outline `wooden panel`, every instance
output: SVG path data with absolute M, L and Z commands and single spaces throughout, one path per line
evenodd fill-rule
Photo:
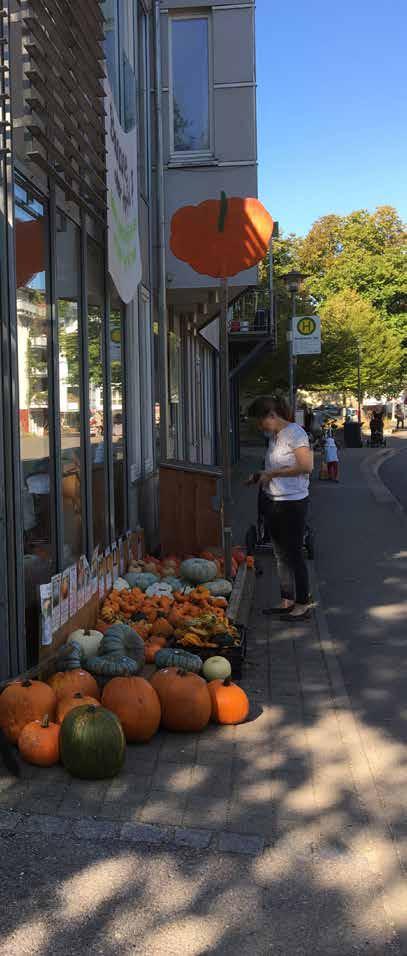
M 221 548 L 222 544 L 222 518 L 220 503 L 221 474 L 217 470 L 203 469 L 166 463 L 160 467 L 160 537 L 162 554 L 197 554 L 207 547 Z

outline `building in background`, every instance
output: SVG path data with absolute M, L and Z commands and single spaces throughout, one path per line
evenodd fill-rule
M 158 480 L 160 460 L 212 465 L 217 461 L 218 288 L 212 279 L 201 277 L 172 257 L 168 246 L 170 217 L 179 206 L 217 197 L 223 188 L 229 195 L 257 194 L 254 53 L 254 3 L 166 3 L 147 0 L 74 0 L 69 4 L 28 4 L 6 0 L 0 24 L 0 120 L 1 368 L 3 385 L 0 396 L 0 678 L 16 673 L 37 660 L 39 648 L 39 586 L 86 554 L 90 560 L 95 548 L 105 549 L 130 527 L 144 526 L 150 547 L 159 545 Z M 129 302 L 112 280 L 107 227 L 105 104 L 106 73 L 118 124 L 112 145 L 133 132 L 136 146 L 125 175 L 135 188 L 141 278 Z M 233 296 L 257 280 L 254 272 L 237 277 L 232 290 Z M 120 149 L 116 156 L 119 173 L 124 175 Z

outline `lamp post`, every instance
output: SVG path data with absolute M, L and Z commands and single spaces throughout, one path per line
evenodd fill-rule
M 290 404 L 293 412 L 294 421 L 295 419 L 296 407 L 295 376 L 295 366 L 296 360 L 293 351 L 293 335 L 294 321 L 296 317 L 296 300 L 304 275 L 298 271 L 293 270 L 282 277 L 288 291 L 291 295 L 291 319 L 287 333 L 288 353 L 288 369 L 289 391 Z

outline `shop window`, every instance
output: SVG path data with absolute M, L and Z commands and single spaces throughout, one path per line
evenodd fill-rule
M 154 385 L 154 437 L 155 459 L 157 465 L 161 458 L 160 412 L 160 356 L 159 333 L 159 328 L 158 321 L 154 320 L 153 325 L 153 351 Z
M 81 347 L 79 322 L 80 278 L 80 237 L 78 228 L 58 210 L 56 228 L 56 260 L 57 300 L 59 339 L 59 374 L 61 463 L 63 526 L 63 562 L 65 567 L 78 560 L 83 550 L 83 507 L 81 411 L 81 370 L 80 363 Z
M 24 560 L 27 659 L 30 665 L 35 661 L 38 653 L 38 586 L 50 580 L 55 569 L 53 469 L 51 459 L 51 440 L 52 426 L 49 385 L 52 366 L 52 343 L 50 313 L 47 292 L 49 281 L 48 244 L 48 214 L 46 204 L 39 201 L 26 189 L 15 186 L 15 234 L 19 411 Z
M 111 395 L 112 446 L 113 462 L 114 518 L 115 538 L 125 533 L 127 523 L 125 457 L 125 432 L 124 380 L 123 343 L 123 306 L 115 290 L 111 289 L 109 331 Z
M 94 545 L 106 546 L 107 541 L 106 529 L 108 525 L 106 486 L 107 488 L 106 467 L 107 458 L 106 447 L 106 428 L 104 398 L 104 367 L 103 363 L 104 313 L 104 257 L 102 248 L 88 237 L 87 242 L 88 318 L 88 358 L 89 380 L 89 428 L 90 432 L 93 538 Z
M 139 326 L 140 358 L 141 390 L 142 424 L 142 437 L 143 469 L 145 475 L 152 472 L 154 468 L 153 425 L 152 411 L 153 403 L 152 356 L 152 334 L 150 304 L 150 298 L 147 291 L 143 287 L 140 291 L 139 303 L 140 315 Z
M 173 17 L 170 21 L 171 102 L 172 124 L 172 153 L 209 153 L 211 148 L 210 123 L 209 45 L 209 17 L 196 15 L 189 17 Z
M 168 321 L 168 371 L 169 393 L 169 412 L 170 416 L 169 427 L 169 438 L 170 442 L 169 453 L 169 457 L 181 460 L 183 447 L 182 436 L 181 376 L 181 343 L 179 323 L 179 318 L 173 315 L 170 310 Z
M 116 107 L 119 113 L 119 104 L 120 100 L 119 87 L 119 43 L 118 20 L 117 0 L 103 0 L 102 5 L 102 10 L 105 20 L 104 30 L 105 34 L 104 48 L 106 60 L 108 76 Z

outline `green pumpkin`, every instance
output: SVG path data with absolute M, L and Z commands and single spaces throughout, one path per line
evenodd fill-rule
M 207 659 L 203 666 L 203 675 L 209 683 L 214 680 L 224 680 L 230 678 L 232 673 L 231 664 L 226 658 L 219 656 L 214 656 Z
M 155 655 L 155 666 L 159 669 L 175 666 L 198 674 L 202 669 L 203 663 L 200 657 L 180 649 L 163 648 Z
M 233 586 L 231 582 L 225 579 L 219 579 L 212 581 L 205 582 L 204 586 L 209 592 L 212 596 L 217 597 L 222 597 L 229 598 L 233 590 Z
M 195 584 L 202 584 L 214 580 L 217 574 L 217 567 L 214 562 L 199 558 L 191 558 L 183 562 L 180 568 L 180 575 L 182 578 Z
M 64 766 L 73 776 L 85 779 L 96 780 L 114 777 L 123 766 L 125 755 L 125 737 L 120 723 L 117 717 L 106 708 L 84 705 L 69 712 L 62 723 L 60 734 L 60 745 L 61 759 Z
M 129 657 L 127 657 L 122 653 L 117 652 L 112 654 L 101 657 L 95 657 L 87 659 L 87 670 L 96 677 L 106 677 L 110 678 L 122 676 L 136 676 L 142 665 L 138 662 Z
M 160 580 L 156 574 L 147 572 L 135 573 L 130 572 L 130 573 L 125 575 L 125 580 L 127 581 L 131 588 L 136 587 L 144 592 L 152 585 L 156 583 Z

